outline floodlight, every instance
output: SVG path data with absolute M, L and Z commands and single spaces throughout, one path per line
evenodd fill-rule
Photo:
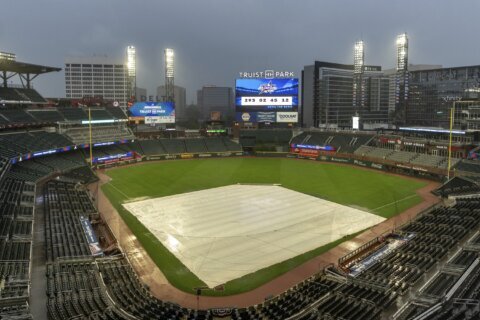
M 135 77 L 136 75 L 136 48 L 133 46 L 128 46 L 127 49 L 127 62 L 128 76 L 131 77 Z
M 354 51 L 354 73 L 358 74 L 363 72 L 364 58 L 364 42 L 361 40 L 355 42 Z

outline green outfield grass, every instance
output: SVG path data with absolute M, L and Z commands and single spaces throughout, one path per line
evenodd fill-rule
M 415 194 L 415 190 L 425 186 L 426 182 L 417 181 L 370 170 L 364 170 L 356 167 L 311 161 L 280 158 L 219 158 L 177 161 L 152 162 L 130 167 L 112 169 L 106 172 L 112 178 L 111 182 L 102 186 L 102 190 L 149 254 L 165 275 L 172 285 L 184 291 L 192 293 L 194 287 L 204 286 L 203 282 L 194 275 L 149 232 L 136 218 L 123 208 L 122 203 L 131 199 L 143 197 L 153 198 L 239 183 L 277 183 L 290 189 L 345 205 L 363 209 L 387 218 L 391 217 L 421 202 L 421 198 Z M 251 290 L 347 240 L 356 235 L 350 236 L 270 267 L 226 283 L 224 291 L 205 291 L 205 295 L 231 295 Z

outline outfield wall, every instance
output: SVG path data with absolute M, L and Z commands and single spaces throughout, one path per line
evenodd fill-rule
M 137 163 L 139 162 L 148 161 L 170 160 L 191 159 L 214 158 L 233 157 L 240 156 L 244 156 L 245 152 L 233 151 L 231 152 L 221 152 L 199 153 L 189 153 L 169 154 L 149 155 L 134 159 L 125 160 L 120 160 L 113 162 L 101 164 L 96 165 L 96 168 L 100 169 L 118 166 Z
M 352 165 L 367 168 L 373 169 L 406 175 L 425 178 L 437 181 L 442 180 L 446 176 L 446 171 L 438 168 L 428 168 L 410 164 L 400 163 L 383 159 L 359 157 L 352 154 L 335 154 L 323 153 L 316 157 L 309 157 L 294 153 L 280 152 L 282 153 L 274 152 L 257 152 L 255 156 L 264 157 L 283 157 L 301 159 L 305 159 L 317 161 L 321 161 Z
M 145 156 L 144 159 L 145 161 L 160 160 L 167 160 L 186 159 L 190 159 L 209 158 L 216 157 L 214 158 L 222 157 L 243 156 L 245 152 L 237 151 L 230 152 L 221 152 L 199 153 L 191 153 L 169 154 L 157 155 Z
M 340 154 L 322 153 L 316 157 L 310 157 L 295 153 L 285 152 L 257 152 L 253 154 L 237 151 L 230 152 L 187 153 L 150 155 L 135 159 L 126 161 L 119 161 L 112 163 L 97 165 L 97 168 L 106 168 L 120 165 L 131 164 L 144 161 L 174 160 L 189 159 L 221 158 L 228 157 L 250 156 L 264 157 L 305 159 L 309 160 L 330 162 L 350 165 L 406 175 L 424 178 L 437 181 L 443 180 L 447 171 L 437 168 L 431 168 L 414 165 L 406 163 L 400 163 L 384 159 L 360 157 L 353 154 Z
M 342 157 L 325 155 L 321 155 L 314 160 L 323 161 L 347 164 L 379 170 L 406 175 L 425 178 L 433 180 L 441 180 L 444 178 L 445 174 L 444 170 L 433 168 L 427 168 L 409 164 L 397 163 L 393 162 L 375 161 L 364 159 L 357 159 L 353 156 L 348 154 L 348 157 Z

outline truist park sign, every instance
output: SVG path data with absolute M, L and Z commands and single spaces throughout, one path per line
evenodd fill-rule
M 283 78 L 294 78 L 294 72 L 288 71 L 287 71 L 286 71 L 264 70 L 266 71 L 245 72 L 239 72 L 239 77 L 242 78 L 262 78 L 266 79 Z

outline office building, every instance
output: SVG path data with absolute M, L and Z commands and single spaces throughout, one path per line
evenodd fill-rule
M 124 61 L 103 57 L 74 58 L 70 57 L 65 60 L 65 80 L 66 98 L 79 99 L 86 97 L 101 97 L 105 100 L 112 101 L 118 101 L 121 106 L 126 106 L 130 98 L 130 79 L 127 65 Z
M 185 119 L 186 105 L 186 89 L 180 86 L 174 85 L 174 97 L 175 109 L 176 121 L 181 121 Z M 157 87 L 157 91 L 156 93 L 157 97 L 157 101 L 166 101 L 167 97 L 166 86 L 162 85 Z
M 135 87 L 135 99 L 136 101 L 140 101 L 142 102 L 147 101 L 148 96 L 147 95 L 147 90 L 145 88 L 141 88 Z
M 428 69 L 413 71 L 409 70 L 410 86 L 410 90 L 406 113 L 406 125 L 411 126 L 436 127 L 449 128 L 450 123 L 450 111 L 455 103 L 455 111 L 454 122 L 455 128 L 467 130 L 479 130 L 480 126 L 480 119 L 477 115 L 480 109 L 480 65 L 472 66 Z
M 313 65 L 305 66 L 302 72 L 302 76 L 300 121 L 304 127 L 352 128 L 352 117 L 356 115 L 360 117 L 360 121 L 365 129 L 388 127 L 388 116 L 390 81 L 388 76 L 384 74 L 379 66 L 362 65 L 361 72 L 355 72 L 355 65 L 342 64 L 319 61 L 315 61 Z M 353 85 L 357 83 L 357 88 Z
M 197 92 L 197 101 L 198 107 L 201 113 L 202 121 L 209 121 L 213 113 L 218 116 L 218 111 L 222 121 L 232 121 L 234 117 L 234 94 L 232 88 L 228 87 L 212 86 L 205 86 Z
M 409 64 L 409 40 L 405 32 L 396 37 L 396 62 L 394 68 L 384 71 L 378 66 L 365 66 L 364 41 L 355 42 L 352 65 L 316 61 L 313 65 L 305 66 L 302 72 L 302 80 L 300 121 L 306 127 L 351 128 L 353 116 L 359 116 L 362 129 L 391 128 L 405 126 L 449 128 L 450 110 L 455 107 L 454 124 L 456 128 L 468 130 L 478 130 L 480 126 L 480 66 L 442 68 L 442 65 Z

